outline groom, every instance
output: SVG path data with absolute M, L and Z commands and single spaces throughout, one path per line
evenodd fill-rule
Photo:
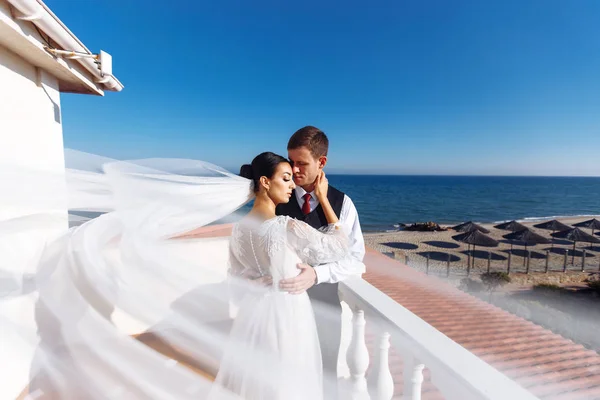
M 327 196 L 344 230 L 348 235 L 352 262 L 342 262 L 314 265 L 298 264 L 301 271 L 297 277 L 280 281 L 280 288 L 294 294 L 307 292 L 315 309 L 315 314 L 325 374 L 332 379 L 337 380 L 337 363 L 341 333 L 341 306 L 338 294 L 338 282 L 352 276 L 359 276 L 364 270 L 363 258 L 365 253 L 364 242 L 356 209 L 350 198 L 340 191 L 329 185 Z M 303 221 L 317 229 L 327 225 L 327 220 L 314 192 L 316 179 L 326 164 L 329 142 L 324 132 L 314 126 L 306 126 L 293 134 L 288 143 L 288 157 L 292 166 L 296 188 L 289 202 L 278 205 L 276 211 L 277 215 L 286 215 Z M 326 387 L 326 399 L 336 399 L 336 387 Z M 324 313 L 319 311 L 329 311 Z

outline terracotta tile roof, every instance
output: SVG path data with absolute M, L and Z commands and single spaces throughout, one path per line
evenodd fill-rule
M 600 355 L 541 327 L 467 294 L 438 279 L 419 272 L 368 248 L 365 260 L 367 267 L 366 280 L 453 340 L 519 383 L 541 399 L 600 399 Z M 402 358 L 394 351 L 390 356 L 390 365 L 395 382 L 396 392 L 395 397 L 402 395 Z M 425 374 L 423 400 L 441 398 Z

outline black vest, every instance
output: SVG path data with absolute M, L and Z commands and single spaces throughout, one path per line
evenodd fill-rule
M 295 192 L 291 195 L 290 202 L 279 204 L 276 208 L 276 215 L 286 215 L 305 222 L 309 225 L 316 229 L 328 225 L 326 217 L 320 204 L 310 213 L 305 216 L 302 212 L 301 207 L 298 203 Z M 321 301 L 340 308 L 338 289 L 338 283 L 333 284 L 319 284 L 310 288 L 307 292 L 311 300 Z M 340 217 L 342 207 L 345 194 L 329 185 L 327 197 L 336 215 Z

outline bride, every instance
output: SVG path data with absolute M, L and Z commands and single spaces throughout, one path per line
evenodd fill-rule
M 251 166 L 243 166 L 240 177 L 211 164 L 190 160 L 161 159 L 118 161 L 67 150 L 65 174 L 23 170 L 20 166 L 0 164 L 0 176 L 6 190 L 0 201 L 3 210 L 17 210 L 16 217 L 0 220 L 0 246 L 6 260 L 0 268 L 0 341 L 5 344 L 6 366 L 1 383 L 15 382 L 12 386 L 25 385 L 29 375 L 28 393 L 34 398 L 51 393 L 49 398 L 130 399 L 318 399 L 323 398 L 320 348 L 311 304 L 306 294 L 294 295 L 279 291 L 278 281 L 297 275 L 296 263 L 318 264 L 350 258 L 344 232 L 336 226 L 337 218 L 327 200 L 327 180 L 321 175 L 316 190 L 330 225 L 320 232 L 290 217 L 275 216 L 275 205 L 288 201 L 294 186 L 291 167 L 285 158 L 267 152 L 256 157 Z M 175 239 L 234 212 L 255 197 L 254 209 L 234 227 L 230 241 L 228 291 L 222 288 L 221 248 L 217 239 L 205 243 L 196 239 Z M 67 230 L 63 221 L 65 209 L 105 213 Z M 227 310 L 234 299 L 238 311 L 230 331 L 221 330 L 214 310 Z M 195 359 L 211 363 L 214 355 L 220 359 L 216 380 L 193 372 Z M 150 341 L 189 357 L 174 357 L 172 351 L 160 353 L 145 339 L 149 333 Z M 43 250 L 33 253 L 34 243 L 46 243 Z M 51 234 L 39 241 L 45 227 Z M 132 337 L 131 329 L 144 334 Z
M 256 196 L 253 208 L 247 216 L 234 226 L 230 243 L 230 274 L 235 277 L 243 277 L 258 280 L 263 283 L 274 283 L 266 292 L 248 292 L 239 301 L 240 307 L 230 334 L 231 343 L 241 343 L 254 350 L 250 353 L 236 350 L 236 345 L 227 346 L 216 379 L 215 393 L 225 389 L 248 400 L 323 399 L 322 382 L 323 377 L 319 344 L 312 306 L 306 293 L 292 294 L 279 290 L 278 281 L 295 276 L 300 272 L 295 266 L 300 262 L 312 265 L 337 261 L 350 257 L 346 236 L 337 224 L 338 219 L 327 198 L 328 183 L 323 171 L 317 179 L 315 193 L 321 203 L 329 225 L 322 231 L 318 231 L 303 222 L 284 216 L 276 216 L 275 209 L 278 204 L 288 202 L 295 187 L 291 165 L 284 157 L 266 151 L 255 157 L 251 165 L 242 166 L 240 175 L 252 180 Z M 251 356 L 254 368 L 243 368 L 251 362 L 241 358 Z

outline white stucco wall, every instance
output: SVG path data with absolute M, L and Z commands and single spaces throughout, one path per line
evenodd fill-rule
M 46 207 L 44 201 L 28 205 L 26 199 L 17 205 L 10 200 L 9 179 L 6 174 L 7 166 L 17 166 L 37 171 L 46 171 L 60 174 L 64 169 L 64 160 L 60 103 L 57 78 L 35 67 L 0 45 L 0 162 L 2 166 L 0 177 L 0 281 L 3 291 L 11 290 L 18 294 L 20 283 L 19 278 L 25 274 L 33 274 L 45 243 L 67 227 L 66 213 L 44 226 L 34 224 L 35 228 L 17 233 L 6 227 L 6 222 L 32 212 L 42 212 L 50 209 L 57 210 L 55 203 Z M 33 353 L 37 342 L 37 336 L 34 315 L 35 294 L 31 294 L 0 299 L 0 329 L 3 333 L 0 347 L 0 382 L 0 399 L 15 398 L 28 383 Z M 43 201 L 45 193 L 39 192 L 33 197 Z M 47 193 L 49 199 L 57 193 Z
M 60 176 L 64 170 L 64 156 L 61 117 L 60 98 L 57 79 L 45 71 L 35 67 L 0 45 L 0 164 L 23 168 L 17 170 L 21 175 L 27 169 Z M 49 211 L 51 197 L 46 198 L 46 203 L 38 203 L 45 197 L 42 191 L 35 198 L 37 204 L 22 202 L 19 208 L 10 207 L 4 202 L 0 208 L 0 221 L 30 213 L 39 206 L 39 211 Z M 31 185 L 33 194 L 42 185 Z M 40 176 L 36 176 L 37 182 L 41 180 Z M 57 207 L 54 201 L 53 207 Z
M 0 159 L 4 161 L 13 161 L 22 165 L 32 166 L 44 169 L 60 170 L 64 167 L 60 99 L 58 88 L 58 81 L 51 75 L 34 67 L 15 54 L 0 46 Z

